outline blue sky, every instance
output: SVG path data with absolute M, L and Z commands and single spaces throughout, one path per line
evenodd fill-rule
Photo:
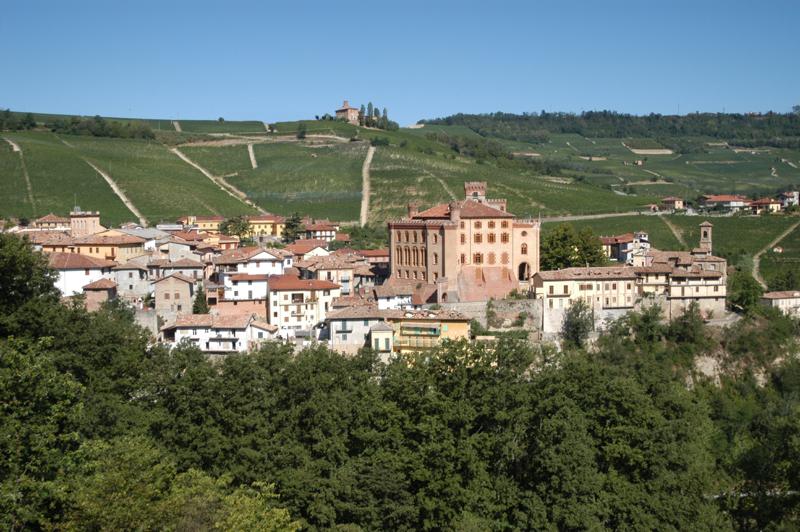
M 74 1 L 6 0 L 0 14 L 0 107 L 28 111 L 162 118 L 217 118 L 275 121 L 308 118 L 334 110 L 345 98 L 356 104 L 372 101 L 389 109 L 390 116 L 404 125 L 422 118 L 465 112 L 573 111 L 609 109 L 638 114 L 707 111 L 787 111 L 800 102 L 800 41 L 797 37 L 800 2 L 623 1 L 515 2 L 490 1 L 364 2 L 124 1 Z

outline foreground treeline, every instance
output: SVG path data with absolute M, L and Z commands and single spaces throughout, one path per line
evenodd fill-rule
M 778 144 L 782 147 L 794 147 L 797 139 L 790 139 L 786 145 L 787 137 L 800 137 L 800 109 L 791 113 L 771 113 L 754 115 L 730 113 L 695 113 L 684 115 L 670 115 L 652 114 L 639 116 L 609 111 L 589 111 L 578 114 L 558 112 L 548 112 L 517 114 L 499 112 L 484 114 L 458 114 L 443 118 L 421 121 L 428 124 L 455 125 L 467 126 L 482 135 L 536 143 L 548 142 L 550 134 L 566 133 L 577 134 L 588 137 L 638 137 L 645 138 L 703 136 L 739 141 L 749 146 L 764 145 L 764 143 Z
M 369 351 L 348 359 L 320 347 L 297 354 L 278 344 L 213 365 L 194 349 L 152 349 L 126 309 L 112 306 L 93 314 L 60 303 L 41 259 L 12 238 L 0 236 L 0 265 L 5 273 L 0 296 L 0 516 L 3 529 L 277 530 L 337 528 L 341 530 L 686 529 L 697 530 L 791 528 L 798 525 L 800 478 L 800 364 L 790 356 L 799 324 L 775 315 L 751 318 L 717 339 L 694 313 L 664 325 L 655 312 L 631 315 L 602 336 L 589 354 L 580 349 L 561 354 L 510 340 L 492 347 L 451 344 L 412 362 L 381 365 Z M 721 386 L 692 375 L 695 357 L 722 350 L 729 353 Z

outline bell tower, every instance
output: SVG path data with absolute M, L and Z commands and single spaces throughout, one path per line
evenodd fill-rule
M 699 248 L 705 251 L 709 254 L 713 253 L 712 252 L 712 230 L 713 226 L 709 221 L 705 221 L 700 224 L 700 233 Z

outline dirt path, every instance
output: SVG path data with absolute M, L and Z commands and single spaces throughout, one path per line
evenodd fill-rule
M 576 147 L 572 146 L 570 142 L 568 141 L 567 140 L 566 145 L 571 148 L 575 151 L 580 153 L 580 149 L 579 151 Z
M 437 177 L 437 180 L 452 200 L 457 200 L 456 196 L 455 195 L 452 191 L 442 179 Z
M 647 215 L 651 216 L 656 215 L 659 213 L 648 211 L 627 211 L 627 212 L 581 215 L 570 215 L 558 216 L 542 217 L 542 222 L 563 222 L 583 220 L 598 219 L 617 217 L 643 215 Z
M 774 247 L 783 239 L 800 226 L 800 220 L 791 226 L 779 235 L 772 241 L 754 255 L 753 260 L 753 276 L 760 285 L 766 290 L 768 285 L 766 283 L 760 274 L 760 261 L 761 255 Z
M 249 156 L 252 168 L 253 169 L 259 168 L 258 167 L 258 166 L 253 147 L 253 143 L 251 143 L 247 145 L 247 147 Z
M 642 168 L 640 169 L 660 179 L 663 177 L 662 175 L 654 171 L 653 171 L 646 169 Z
M 38 217 L 31 181 L 28 172 L 23 153 L 21 147 L 13 141 L 4 137 L 4 139 L 11 147 L 13 152 L 19 153 L 21 167 L 26 184 L 28 200 L 31 206 L 34 217 Z
M 784 158 L 785 159 L 781 159 L 781 163 L 782 162 L 792 167 L 793 168 L 798 169 L 798 166 L 794 163 L 789 160 Z
M 682 234 L 678 228 L 666 217 L 660 214 L 659 217 L 667 226 L 671 231 L 680 244 L 685 248 L 688 247 L 684 239 Z
M 779 177 L 777 173 L 777 169 L 775 167 L 771 167 L 770 170 L 771 174 L 769 174 L 773 177 Z
M 64 139 L 59 136 L 55 134 L 54 135 L 60 142 L 69 147 L 74 149 L 76 147 Z
M 114 192 L 132 213 L 138 218 L 139 222 L 143 227 L 147 227 L 148 225 L 147 219 L 142 214 L 129 199 L 122 190 L 111 177 L 110 175 L 105 172 L 85 158 L 84 161 L 96 171 L 107 182 Z
M 171 151 L 185 162 L 201 172 L 221 189 L 236 199 L 245 204 L 256 209 L 262 214 L 268 214 L 266 211 L 254 203 L 240 190 L 226 181 L 222 176 L 215 176 L 207 170 L 192 160 L 177 148 L 170 148 Z
M 179 121 L 174 120 L 173 122 L 172 120 L 172 124 L 175 129 L 176 132 L 182 132 L 182 130 Z
M 366 225 L 368 221 L 370 194 L 370 167 L 376 148 L 373 146 L 369 146 L 365 159 L 362 166 L 362 199 L 360 213 L 360 224 L 362 227 Z

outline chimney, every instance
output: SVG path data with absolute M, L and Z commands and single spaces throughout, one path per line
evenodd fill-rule
M 449 205 L 450 216 L 450 220 L 455 222 L 460 221 L 461 216 L 460 211 L 461 211 L 461 207 L 460 203 L 456 201 L 452 201 Z
M 412 218 L 417 215 L 419 211 L 418 204 L 418 203 L 414 201 L 410 201 L 407 206 L 408 212 L 408 218 Z

